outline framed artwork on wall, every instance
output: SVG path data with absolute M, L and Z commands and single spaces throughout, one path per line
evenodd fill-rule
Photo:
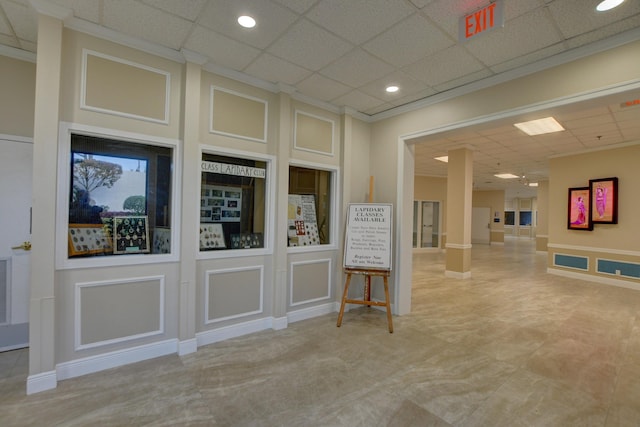
M 590 198 L 590 191 L 589 187 L 580 187 L 578 188 L 569 188 L 568 193 L 568 229 L 575 230 L 587 230 L 589 231 L 593 229 L 593 224 L 591 220 L 590 209 L 591 205 Z
M 114 254 L 145 253 L 150 252 L 149 237 L 148 220 L 148 216 L 118 216 L 114 218 L 113 231 L 114 229 Z
M 589 181 L 590 194 L 591 198 L 591 217 L 592 223 L 599 224 L 617 224 L 618 186 L 618 177 L 595 179 Z

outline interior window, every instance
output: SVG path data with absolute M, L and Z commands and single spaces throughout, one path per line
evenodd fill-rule
M 170 233 L 171 192 L 173 148 L 74 134 L 71 137 L 68 234 L 68 257 L 81 257 L 115 255 L 169 253 L 171 249 Z

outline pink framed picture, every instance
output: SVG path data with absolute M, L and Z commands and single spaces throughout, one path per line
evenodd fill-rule
M 589 231 L 593 229 L 593 223 L 591 222 L 590 209 L 591 205 L 590 200 L 590 191 L 589 187 L 580 187 L 578 188 L 569 188 L 568 199 L 568 229 L 575 230 L 587 230 Z
M 595 179 L 589 181 L 590 194 L 591 198 L 591 219 L 593 224 L 617 224 L 618 220 L 618 177 L 611 177 L 613 178 Z

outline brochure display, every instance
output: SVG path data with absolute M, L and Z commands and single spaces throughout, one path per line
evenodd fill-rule
M 300 246 L 319 245 L 320 243 L 316 211 L 315 195 L 304 195 L 290 194 L 288 197 L 288 246 Z
M 362 203 L 364 204 L 350 204 L 348 209 L 344 253 L 344 270 L 347 275 L 337 325 L 341 326 L 346 303 L 355 304 L 386 307 L 389 332 L 393 332 L 388 283 L 388 279 L 391 270 L 392 250 L 392 204 L 384 204 Z M 385 302 L 372 301 L 367 288 L 363 300 L 349 299 L 347 294 L 353 274 L 364 276 L 366 288 L 370 287 L 371 277 L 382 277 L 384 286 Z

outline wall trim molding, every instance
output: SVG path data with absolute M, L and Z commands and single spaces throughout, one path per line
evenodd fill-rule
M 210 330 L 196 333 L 196 338 L 198 347 L 207 345 L 233 338 L 273 328 L 274 321 L 274 317 L 266 317 L 264 318 L 258 319 Z
M 57 386 L 57 378 L 56 371 L 54 370 L 31 375 L 28 376 L 26 386 L 26 394 L 28 395 L 48 390 L 55 389 Z
M 195 337 L 193 338 L 181 341 L 178 342 L 178 354 L 179 356 L 183 356 L 188 354 L 195 353 L 197 350 L 197 341 Z
M 336 308 L 336 302 L 329 302 L 329 303 L 301 309 L 293 311 L 287 313 L 287 319 L 289 323 L 292 323 L 313 318 L 328 314 L 333 313 L 339 310 L 339 304 Z
M 459 279 L 467 279 L 471 278 L 471 271 L 463 272 L 458 272 L 449 270 L 445 270 L 445 277 Z
M 113 368 L 122 366 L 171 354 L 177 353 L 178 347 L 178 342 L 176 338 L 163 341 L 157 342 L 124 349 L 73 360 L 61 363 L 56 366 L 57 379 L 61 380 L 68 379 Z
M 620 287 L 640 291 L 640 283 L 624 280 L 614 279 L 570 271 L 551 268 L 547 268 L 547 273 L 565 277 L 597 283 L 607 285 Z
M 548 243 L 547 246 L 549 248 L 574 250 L 584 252 L 593 252 L 609 254 L 626 255 L 640 257 L 640 251 L 622 250 L 618 249 L 604 248 L 592 247 L 584 246 L 568 245 L 552 243 Z

